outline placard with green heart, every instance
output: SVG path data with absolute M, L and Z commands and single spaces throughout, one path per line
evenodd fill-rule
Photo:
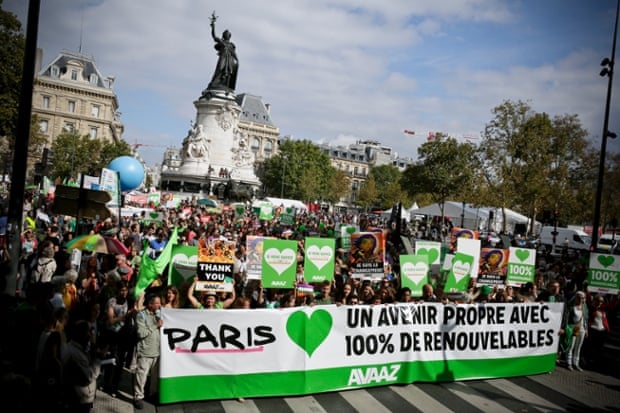
M 471 273 L 473 266 L 474 257 L 470 255 L 459 252 L 456 252 L 452 260 L 452 266 L 448 275 L 444 291 L 448 293 L 465 292 L 467 289 L 471 277 Z
M 590 255 L 590 259 L 588 273 L 588 290 L 591 292 L 598 292 L 612 294 L 618 294 L 620 291 L 620 259 L 617 257 L 612 255 L 592 253 Z
M 326 280 L 331 281 L 334 276 L 335 250 L 335 239 L 329 238 L 306 237 L 305 242 L 304 277 L 307 282 L 314 283 L 321 282 Z
M 294 343 L 302 349 L 311 357 L 315 351 L 324 341 L 330 333 L 333 322 L 331 314 L 324 310 L 319 309 L 314 311 L 309 315 L 304 311 L 297 311 L 293 313 L 288 317 L 286 325 L 286 330 L 289 337 Z
M 400 255 L 400 275 L 402 287 L 408 287 L 411 291 L 412 297 L 422 297 L 422 286 L 428 282 L 428 275 L 430 267 L 428 263 L 428 255 L 424 254 L 419 255 Z
M 526 283 L 534 281 L 535 275 L 535 262 L 536 254 L 535 250 L 515 247 L 510 247 L 508 257 L 508 263 L 506 271 L 506 285 L 520 286 Z
M 263 286 L 266 288 L 293 288 L 296 274 L 297 252 L 297 242 L 295 241 L 272 239 L 264 239 L 263 244 L 264 252 L 262 256 L 262 274 Z
M 272 204 L 270 203 L 262 203 L 259 208 L 259 219 L 262 220 L 270 221 L 273 219 L 274 215 L 274 208 Z
M 429 266 L 434 265 L 440 264 L 441 243 L 433 241 L 415 240 L 415 255 L 428 255 L 428 260 Z
M 185 281 L 193 281 L 193 279 L 196 274 L 198 258 L 198 247 L 178 244 L 172 246 L 171 260 L 168 273 L 168 285 L 174 285 L 178 287 Z

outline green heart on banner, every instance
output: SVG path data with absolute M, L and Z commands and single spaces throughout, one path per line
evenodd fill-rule
M 611 256 L 599 255 L 597 259 L 600 264 L 605 268 L 611 266 L 614 262 L 615 260 L 613 256 Z
M 350 226 L 346 228 L 347 233 L 351 234 L 355 233 L 356 229 L 354 226 Z
M 291 340 L 300 347 L 311 357 L 313 353 L 327 337 L 331 330 L 333 320 L 329 312 L 322 310 L 315 310 L 309 318 L 304 311 L 299 311 L 295 312 L 289 316 L 286 326 L 287 333 Z
M 426 255 L 428 258 L 428 263 L 433 264 L 438 257 L 438 251 L 434 249 L 431 249 L 421 248 L 417 250 L 416 251 L 416 255 Z
M 149 214 L 152 219 L 155 219 L 159 217 L 159 213 L 157 212 L 153 212 L 149 213 Z
M 515 254 L 518 259 L 523 262 L 524 261 L 529 257 L 530 253 L 528 250 L 521 249 L 517 249 L 515 252 Z
M 286 213 L 288 214 L 292 214 L 293 212 L 293 208 L 291 207 L 287 207 L 286 209 Z
M 237 215 L 241 215 L 243 214 L 245 210 L 244 206 L 237 206 L 235 210 Z

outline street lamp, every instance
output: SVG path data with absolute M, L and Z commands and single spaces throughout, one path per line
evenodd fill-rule
M 620 9 L 620 0 L 618 0 L 617 5 L 613 38 L 612 45 L 611 59 L 605 57 L 601 63 L 603 67 L 600 73 L 600 77 L 608 76 L 608 85 L 605 110 L 603 131 L 601 145 L 599 168 L 595 202 L 594 214 L 592 230 L 592 243 L 590 249 L 593 250 L 597 247 L 599 236 L 600 216 L 601 202 L 603 186 L 603 178 L 605 170 L 605 163 L 607 138 L 616 138 L 617 134 L 608 130 L 613 77 L 613 70 L 614 64 L 618 24 L 618 20 Z

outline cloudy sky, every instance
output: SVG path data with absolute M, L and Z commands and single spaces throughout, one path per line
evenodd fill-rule
M 253 1 L 229 0 L 220 2 L 199 0 L 42 0 L 38 44 L 44 51 L 43 65 L 49 64 L 63 48 L 93 56 L 103 76 L 113 76 L 125 127 L 124 139 L 130 144 L 141 143 L 140 154 L 151 165 L 162 160 L 163 146 L 179 146 L 196 114 L 193 104 L 211 79 L 217 57 L 210 34 L 209 17 L 215 9 L 217 34 L 230 29 L 240 62 L 237 92 L 257 95 L 271 105 L 271 118 L 285 136 L 335 144 L 348 144 L 360 139 L 372 139 L 394 148 L 401 156 L 417 157 L 417 148 L 432 131 L 445 132 L 463 141 L 466 136 L 479 136 L 492 117 L 492 109 L 506 100 L 526 100 L 535 111 L 553 115 L 577 114 L 597 149 L 600 145 L 608 79 L 599 76 L 601 58 L 611 56 L 616 0 L 285 0 Z M 620 134 L 620 79 L 616 75 L 609 129 Z M 27 0 L 4 0 L 2 7 L 26 21 Z M 608 149 L 620 151 L 620 139 L 609 141 Z M 403 134 L 404 129 L 416 131 L 414 136 Z

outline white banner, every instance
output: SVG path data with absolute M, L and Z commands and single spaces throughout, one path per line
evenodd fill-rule
M 160 396 L 163 403 L 182 400 L 314 393 L 324 391 L 418 381 L 436 381 L 525 375 L 550 371 L 554 369 L 563 307 L 562 303 L 540 303 L 457 305 L 426 303 L 373 306 L 327 306 L 299 307 L 274 310 L 224 310 L 164 309 L 161 347 Z M 372 365 L 375 373 L 369 372 Z

